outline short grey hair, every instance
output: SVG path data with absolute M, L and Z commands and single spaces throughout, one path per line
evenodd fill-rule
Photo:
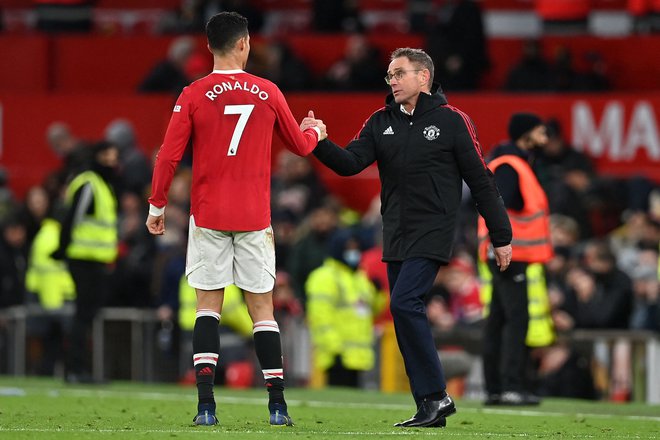
M 432 84 L 434 77 L 434 66 L 433 62 L 431 58 L 424 50 L 420 49 L 406 47 L 404 48 L 398 48 L 393 51 L 390 58 L 392 60 L 402 57 L 406 57 L 413 63 L 417 64 L 418 66 L 429 70 L 430 76 L 429 83 Z

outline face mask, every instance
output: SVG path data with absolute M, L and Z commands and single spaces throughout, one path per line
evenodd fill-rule
M 361 252 L 356 249 L 346 249 L 343 254 L 343 259 L 346 264 L 352 268 L 356 268 L 359 264 L 361 257 Z

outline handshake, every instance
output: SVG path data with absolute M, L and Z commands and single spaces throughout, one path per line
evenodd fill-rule
M 300 127 L 301 131 L 311 128 L 316 127 L 320 130 L 319 141 L 323 140 L 327 138 L 327 133 L 326 126 L 321 119 L 315 119 L 314 112 L 310 110 L 307 117 L 302 120 Z

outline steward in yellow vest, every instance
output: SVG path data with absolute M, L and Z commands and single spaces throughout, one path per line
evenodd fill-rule
M 103 141 L 91 146 L 92 159 L 89 169 L 76 175 L 68 186 L 65 195 L 65 203 L 67 214 L 62 224 L 60 235 L 60 247 L 52 254 L 53 258 L 66 260 L 76 288 L 76 307 L 71 334 L 67 365 L 66 379 L 70 382 L 91 382 L 88 342 L 88 338 L 94 318 L 99 310 L 105 303 L 110 284 L 111 264 L 115 262 L 118 252 L 117 201 L 113 188 L 118 162 L 118 148 L 113 144 Z
M 495 261 L 484 220 L 480 217 L 478 226 L 480 271 L 486 286 L 482 292 L 489 309 L 484 334 L 483 346 L 484 376 L 487 395 L 486 405 L 537 405 L 540 401 L 528 387 L 526 376 L 529 359 L 529 347 L 546 346 L 554 341 L 554 331 L 550 315 L 543 264 L 554 256 L 550 240 L 548 199 L 530 165 L 533 150 L 545 144 L 548 140 L 545 127 L 539 116 L 529 113 L 517 113 L 511 116 L 508 129 L 511 141 L 495 148 L 488 166 L 493 173 L 511 223 L 513 235 L 511 243 L 512 249 L 511 263 L 506 271 L 500 271 Z
M 328 385 L 349 386 L 359 386 L 358 372 L 373 369 L 375 361 L 374 340 L 374 317 L 385 305 L 385 298 L 375 287 L 364 271 L 358 268 L 361 256 L 358 239 L 348 231 L 338 231 L 331 239 L 331 257 L 326 259 L 322 266 L 311 272 L 305 285 L 307 300 L 307 315 L 313 349 L 313 358 L 315 370 L 327 373 L 327 381 Z
M 36 366 L 37 375 L 53 376 L 57 361 L 63 358 L 64 335 L 71 322 L 70 316 L 66 313 L 65 304 L 75 299 L 75 286 L 65 262 L 52 259 L 51 255 L 59 246 L 61 224 L 53 218 L 47 218 L 43 220 L 31 246 L 26 277 L 26 289 L 37 296 L 40 304 L 45 311 L 50 312 L 38 318 L 31 327 L 31 333 L 38 338 L 41 344 L 41 356 Z

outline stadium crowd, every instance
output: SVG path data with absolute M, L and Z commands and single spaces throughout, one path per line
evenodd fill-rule
M 644 179 L 616 180 L 595 173 L 588 159 L 568 146 L 555 122 L 549 121 L 550 140 L 535 160 L 536 171 L 550 198 L 551 228 L 555 257 L 546 267 L 554 326 L 560 334 L 575 329 L 636 329 L 660 332 L 660 317 L 658 277 L 658 246 L 660 239 L 660 189 Z M 278 317 L 284 329 L 294 328 L 291 342 L 283 330 L 293 383 L 304 384 L 310 380 L 310 368 L 300 356 L 310 355 L 299 330 L 307 324 L 305 311 L 315 308 L 309 276 L 333 258 L 338 265 L 355 266 L 361 256 L 361 268 L 380 293 L 380 304 L 369 315 L 377 330 L 389 319 L 382 303 L 386 298 L 387 284 L 378 255 L 380 229 L 379 200 L 363 216 L 347 208 L 327 191 L 309 160 L 284 151 L 279 154 L 273 177 L 272 208 L 278 272 L 275 296 Z M 111 293 L 105 305 L 155 309 L 161 322 L 161 348 L 176 354 L 180 350 L 170 340 L 179 327 L 180 285 L 185 255 L 189 206 L 190 164 L 184 164 L 175 176 L 170 192 L 167 234 L 155 238 L 149 235 L 143 225 L 150 172 L 149 159 L 139 151 L 131 125 L 122 120 L 111 122 L 102 137 L 120 148 L 120 167 L 114 187 L 120 201 L 119 254 L 111 280 Z M 60 220 L 58 207 L 68 178 L 85 164 L 85 151 L 91 147 L 78 139 L 60 122 L 52 124 L 47 135 L 52 146 L 62 154 L 64 164 L 27 193 L 24 200 L 14 200 L 5 179 L 3 186 L 0 259 L 2 277 L 0 307 L 39 302 L 45 308 L 63 308 L 71 298 L 71 293 L 61 292 L 61 298 L 30 285 L 30 272 L 36 269 L 31 257 L 35 237 L 46 219 Z M 439 348 L 476 333 L 484 321 L 476 259 L 476 213 L 466 200 L 452 262 L 441 269 L 427 301 L 429 318 L 437 332 Z M 595 389 L 578 380 L 566 382 L 565 378 L 592 374 L 584 354 L 560 342 L 536 352 L 541 393 L 595 398 Z M 28 354 L 30 374 L 53 374 L 58 350 L 67 334 L 66 318 L 61 316 L 47 324 L 36 318 L 29 329 L 36 342 Z M 223 362 L 241 361 L 244 369 L 249 358 L 242 342 L 235 354 L 224 357 Z M 627 400 L 630 392 L 630 376 L 624 375 L 619 391 Z M 469 359 L 459 357 L 458 376 L 469 372 Z M 352 254 L 343 253 L 348 236 L 353 238 Z M 465 344 L 473 353 L 478 353 L 473 342 Z M 177 374 L 186 376 L 182 366 Z
M 191 157 L 185 156 L 170 187 L 166 235 L 152 237 L 144 227 L 153 158 L 145 156 L 132 123 L 118 118 L 92 142 L 80 139 L 64 122 L 53 122 L 44 136 L 63 164 L 18 201 L 12 194 L 8 175 L 0 170 L 0 310 L 19 305 L 36 304 L 52 313 L 50 318 L 29 320 L 28 375 L 61 374 L 60 348 L 68 344 L 71 321 L 65 310 L 75 294 L 70 288 L 42 289 L 36 274 L 40 270 L 34 256 L 37 237 L 48 220 L 62 222 L 62 197 L 71 178 L 89 165 L 91 146 L 104 139 L 119 150 L 119 166 L 112 186 L 119 202 L 119 249 L 105 306 L 151 309 L 159 319 L 158 348 L 164 358 L 174 359 L 171 373 L 161 376 L 170 380 L 190 381 L 186 330 L 181 309 L 188 307 L 182 285 L 190 202 Z M 588 157 L 571 147 L 557 121 L 547 120 L 549 140 L 536 154 L 533 169 L 549 198 L 554 257 L 546 266 L 552 320 L 559 336 L 578 329 L 637 329 L 660 333 L 659 245 L 660 241 L 660 186 L 645 178 L 618 179 L 596 172 Z M 375 361 L 341 365 L 342 353 L 318 329 L 335 323 L 322 321 L 332 306 L 315 287 L 334 267 L 347 268 L 348 284 L 370 295 L 355 302 L 380 339 L 384 339 L 392 320 L 387 310 L 388 286 L 383 263 L 379 259 L 381 224 L 378 198 L 365 213 L 354 212 L 328 191 L 314 169 L 316 163 L 284 151 L 278 154 L 273 174 L 271 210 L 276 249 L 277 279 L 274 294 L 276 317 L 281 327 L 289 383 L 299 385 L 339 384 L 357 386 L 377 386 L 379 358 L 385 351 L 373 349 Z M 477 216 L 466 187 L 452 263 L 440 270 L 426 302 L 428 314 L 448 375 L 463 383 L 480 351 L 478 346 L 484 315 L 477 255 Z M 307 66 L 279 41 L 256 48 L 247 70 L 275 81 L 283 90 L 382 90 L 383 59 L 359 32 L 363 25 L 356 10 L 329 11 L 322 8 L 353 3 L 314 1 L 314 26 L 318 32 L 354 32 L 347 42 L 345 57 L 333 65 L 323 77 L 314 77 Z M 533 351 L 536 388 L 540 395 L 625 400 L 631 399 L 630 347 L 622 342 L 616 347 L 610 386 L 600 384 L 591 351 L 578 349 L 560 337 L 553 345 Z M 475 90 L 489 63 L 479 9 L 474 1 L 459 1 L 449 15 L 437 11 L 435 21 L 419 24 L 427 33 L 427 46 L 438 68 L 438 79 L 447 90 Z M 604 90 L 610 87 L 600 55 L 591 53 L 589 71 L 575 72 L 568 49 L 550 61 L 541 58 L 537 42 L 529 41 L 519 65 L 512 66 L 505 88 L 510 91 L 547 91 Z M 175 40 L 164 61 L 155 66 L 139 87 L 139 92 L 175 93 L 204 73 L 205 68 L 187 35 Z M 254 383 L 254 362 L 244 324 L 245 313 L 225 320 L 221 329 L 223 352 L 219 365 L 225 373 L 221 380 L 238 387 Z M 233 2 L 182 2 L 182 9 L 162 23 L 164 33 L 196 33 L 209 10 L 226 3 L 249 17 L 258 33 L 264 21 L 248 2 Z M 0 320 L 0 352 L 6 344 L 5 322 Z M 318 353 L 326 349 L 329 358 L 319 362 Z M 473 34 L 455 31 L 466 24 Z M 459 48 L 465 52 L 449 53 L 446 47 Z

